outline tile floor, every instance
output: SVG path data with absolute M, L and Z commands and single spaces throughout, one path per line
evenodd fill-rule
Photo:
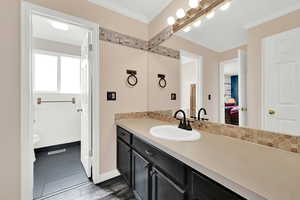
M 34 199 L 36 199 L 47 196 L 59 191 L 75 186 L 80 184 L 90 182 L 86 175 L 80 160 L 80 144 L 73 144 L 72 146 L 64 147 L 66 150 L 65 152 L 53 155 L 48 155 L 48 152 L 46 151 L 36 153 L 36 161 L 34 164 Z
M 72 189 L 45 199 L 46 200 L 136 200 L 132 192 L 129 188 L 125 182 L 122 177 L 118 177 L 111 180 L 105 182 L 101 184 L 97 185 L 91 184 L 93 183 L 88 183 L 77 188 Z

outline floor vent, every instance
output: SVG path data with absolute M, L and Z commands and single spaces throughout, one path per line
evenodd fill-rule
M 66 152 L 66 149 L 59 149 L 61 150 L 57 150 L 48 152 L 48 155 L 53 155 L 62 153 Z

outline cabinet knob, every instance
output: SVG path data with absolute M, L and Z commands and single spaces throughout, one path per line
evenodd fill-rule
M 149 163 L 145 165 L 144 168 L 149 168 L 150 167 L 150 163 Z
M 147 150 L 145 150 L 145 152 L 148 156 L 152 157 L 153 155 L 153 153 Z

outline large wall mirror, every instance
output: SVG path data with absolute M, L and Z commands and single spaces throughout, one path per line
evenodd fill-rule
M 180 51 L 180 104 L 178 108 L 184 109 L 190 117 L 196 117 L 200 108 L 204 108 L 208 114 L 201 113 L 201 118 L 208 119 L 213 122 L 246 127 L 293 135 L 300 135 L 300 33 L 300 22 L 296 22 L 295 16 L 300 16 L 300 10 L 293 10 L 277 16 L 273 13 L 278 13 L 288 4 L 294 5 L 295 1 L 291 0 L 285 1 L 275 1 L 263 0 L 258 7 L 255 1 L 248 0 L 244 1 L 238 0 L 233 0 L 230 6 L 226 11 L 218 9 L 215 10 L 214 16 L 203 16 L 197 23 L 179 31 L 171 38 L 164 42 L 162 46 L 175 47 Z M 178 37 L 183 38 L 188 42 L 176 42 Z

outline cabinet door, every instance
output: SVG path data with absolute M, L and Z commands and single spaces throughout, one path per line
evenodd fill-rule
M 117 141 L 117 167 L 119 171 L 124 178 L 128 185 L 131 186 L 131 150 L 129 146 L 119 139 Z
M 152 175 L 152 199 L 150 200 L 184 200 L 185 198 L 185 192 L 177 185 L 173 182 L 167 177 L 158 170 L 157 169 L 153 169 L 151 173 Z
M 212 180 L 205 176 L 194 172 L 191 172 L 191 200 L 244 200 L 246 199 L 236 194 L 230 190 Z
M 150 163 L 137 153 L 138 152 L 133 151 L 132 156 L 132 187 L 135 195 L 138 200 L 149 200 L 149 194 L 150 178 L 149 180 L 150 174 Z

